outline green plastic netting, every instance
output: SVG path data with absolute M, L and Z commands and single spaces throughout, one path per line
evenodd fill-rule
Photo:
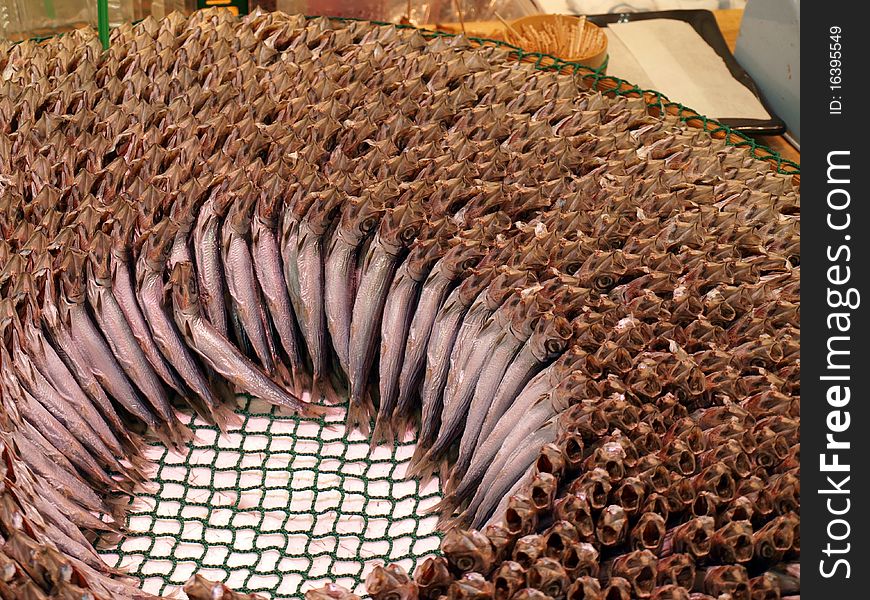
M 256 592 L 272 598 L 299 598 L 305 590 L 333 580 L 362 595 L 364 578 L 375 564 L 396 561 L 411 572 L 418 562 L 437 551 L 441 537 L 435 532 L 437 517 L 423 514 L 441 498 L 437 479 L 421 488 L 417 481 L 404 481 L 404 471 L 414 449 L 416 438 L 410 436 L 395 448 L 383 446 L 370 451 L 369 440 L 357 432 L 346 434 L 342 413 L 319 421 L 288 416 L 260 401 L 240 397 L 238 413 L 244 421 L 224 434 L 198 418 L 186 418 L 196 437 L 185 456 L 155 443 L 145 453 L 154 463 L 152 484 L 132 501 L 127 524 L 128 533 L 120 544 L 101 550 L 106 561 L 142 579 L 144 591 L 164 595 L 176 592 L 195 571 L 242 592 Z

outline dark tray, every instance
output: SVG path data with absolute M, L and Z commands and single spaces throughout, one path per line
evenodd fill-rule
M 730 127 L 735 130 L 752 134 L 779 135 L 786 131 L 785 123 L 775 114 L 749 75 L 740 65 L 730 51 L 712 12 L 705 10 L 671 10 L 662 11 L 589 15 L 588 20 L 602 27 L 611 23 L 655 19 L 671 19 L 684 21 L 690 24 L 724 61 L 733 77 L 747 87 L 759 99 L 771 118 L 767 120 L 731 118 L 722 118 L 717 115 L 706 115 Z

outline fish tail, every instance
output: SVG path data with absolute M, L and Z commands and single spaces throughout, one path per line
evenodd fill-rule
M 292 388 L 294 396 L 301 397 L 306 392 L 310 392 L 314 389 L 311 376 L 306 372 L 295 365 L 291 366 Z
M 470 466 L 472 456 L 468 455 L 459 458 L 450 471 L 449 475 L 449 479 L 446 479 L 446 484 L 450 489 L 454 489 L 462 479 Z
M 243 418 L 235 412 L 231 406 L 224 404 L 215 404 L 213 405 L 206 405 L 205 409 L 206 415 L 203 415 L 206 419 L 214 424 L 219 429 L 222 434 L 226 434 L 229 428 L 239 428 L 243 423 Z
M 423 511 L 426 515 L 438 513 L 442 515 L 447 514 L 452 514 L 454 511 L 457 505 L 455 498 L 452 494 L 446 494 L 439 502 Z
M 437 528 L 441 531 L 445 533 L 455 528 L 465 526 L 469 520 L 468 507 L 460 512 L 456 512 L 460 505 L 456 505 L 453 510 L 442 512 L 437 523 Z
M 414 419 L 411 415 L 394 413 L 391 419 L 391 428 L 398 441 L 406 438 L 416 430 L 416 424 Z
M 193 440 L 193 434 L 186 426 L 176 427 L 167 421 L 162 427 L 155 429 L 154 434 L 159 441 L 169 448 L 180 453 L 184 453 L 184 448 L 186 443 Z
M 94 545 L 96 550 L 115 548 L 126 536 L 118 529 L 112 528 L 108 528 L 104 531 L 101 531 L 97 539 L 97 543 Z
M 145 447 L 145 443 L 137 445 L 136 449 L 126 456 L 122 457 L 123 462 L 118 461 L 123 470 L 117 471 L 116 475 L 127 481 L 135 485 L 140 485 L 144 482 L 150 479 L 149 473 L 152 469 L 153 465 L 151 461 L 145 457 L 144 453 Z
M 393 430 L 391 420 L 383 415 L 382 413 L 378 413 L 374 429 L 370 439 L 370 452 L 377 446 L 382 444 L 394 446 L 396 438 L 395 431 Z
M 334 406 L 343 403 L 345 399 L 337 389 L 337 386 L 333 384 L 330 380 L 320 379 L 318 384 L 321 394 L 329 404 Z M 371 408 L 370 415 L 373 411 L 373 407 Z M 369 400 L 369 406 L 371 406 L 371 402 Z
M 415 477 L 417 473 L 417 468 L 420 463 L 424 459 L 427 452 L 427 448 L 418 442 L 415 448 L 414 453 L 411 458 L 406 469 L 405 479 L 411 479 Z
M 209 369 L 208 379 L 211 383 L 211 388 L 217 398 L 223 400 L 225 404 L 233 405 L 237 400 L 237 394 L 230 383 Z
M 122 495 L 105 497 L 103 500 L 104 507 L 108 510 L 108 516 L 112 518 L 113 523 L 126 523 L 127 516 L 134 506 L 135 498 L 131 501 L 131 497 Z M 112 530 L 121 533 L 120 527 L 111 524 Z M 111 526 L 107 523 L 107 527 Z
M 336 406 L 328 406 L 306 403 L 303 414 L 312 418 L 322 418 L 328 416 L 339 414 L 341 412 L 341 408 Z
M 357 429 L 365 436 L 369 435 L 371 428 L 371 419 L 374 412 L 374 407 L 372 403 L 371 398 L 366 395 L 362 400 L 358 402 L 350 401 L 347 410 L 346 425 L 349 431 Z

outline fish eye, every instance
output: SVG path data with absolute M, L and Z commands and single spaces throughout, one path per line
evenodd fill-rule
M 613 285 L 614 281 L 613 277 L 609 275 L 604 275 L 597 277 L 594 283 L 595 287 L 600 290 L 604 290 L 608 288 Z
M 369 231 L 375 227 L 378 223 L 378 219 L 374 216 L 370 216 L 362 221 L 361 228 L 364 231 Z
M 460 557 L 457 561 L 457 567 L 463 571 L 468 571 L 474 568 L 474 562 L 472 558 L 465 556 L 467 557 Z
M 554 340 L 550 340 L 546 342 L 545 347 L 548 353 L 554 354 L 560 352 L 562 348 L 562 346 L 558 341 Z
M 465 260 L 460 264 L 460 268 L 463 270 L 467 270 L 473 268 L 476 264 L 478 259 L 474 258 L 470 258 Z
M 413 227 L 409 227 L 402 231 L 401 236 L 402 241 L 406 242 L 410 242 L 414 240 L 417 235 L 417 229 Z

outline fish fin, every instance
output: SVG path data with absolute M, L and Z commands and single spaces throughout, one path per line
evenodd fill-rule
M 293 375 L 285 363 L 277 357 L 273 357 L 274 369 L 274 379 L 278 385 L 295 392 L 295 381 Z
M 294 412 L 299 416 L 305 418 L 316 419 L 338 414 L 341 412 L 341 407 L 329 406 L 299 401 L 299 407 Z
M 206 405 L 202 417 L 216 426 L 222 434 L 226 434 L 230 428 L 240 428 L 245 420 L 236 413 L 232 407 L 226 404 L 216 404 L 214 405 Z
M 442 515 L 448 514 L 452 514 L 457 506 L 455 498 L 452 494 L 447 494 L 436 504 L 424 510 L 423 512 L 428 515 L 438 513 Z
M 347 409 L 346 425 L 348 430 L 351 431 L 358 429 L 363 435 L 368 436 L 371 429 L 371 419 L 374 412 L 374 408 L 370 398 L 367 395 L 362 402 L 350 402 Z
M 440 482 L 446 482 L 449 477 L 449 470 L 450 468 L 447 460 L 442 460 L 438 469 L 437 470 L 437 474 L 439 478 Z
M 394 413 L 391 419 L 390 427 L 397 441 L 400 442 L 406 438 L 416 430 L 416 424 L 414 418 L 408 415 L 399 415 Z
M 343 403 L 346 398 L 344 398 L 332 383 L 333 382 L 320 378 L 317 384 L 321 394 L 329 404 L 335 406 Z M 373 408 L 369 413 L 373 412 Z
M 108 516 L 112 519 L 114 523 L 126 523 L 127 515 L 133 510 L 134 506 L 137 502 L 135 498 L 131 501 L 130 496 L 108 496 L 103 499 L 104 506 L 108 509 Z M 118 526 L 118 531 L 121 531 Z
M 414 478 L 417 472 L 417 466 L 425 457 L 428 449 L 418 442 L 407 467 L 405 476 L 406 480 Z
M 427 456 L 425 462 L 420 465 L 418 476 L 419 483 L 421 487 L 425 487 L 432 481 L 436 474 L 437 468 L 438 468 L 437 463 L 433 462 L 431 458 Z
M 177 421 L 175 426 L 170 422 L 166 422 L 160 429 L 153 431 L 155 437 L 168 448 L 181 454 L 185 453 L 186 444 L 194 439 L 193 432 L 186 426 Z
M 393 447 L 395 446 L 395 435 L 389 420 L 381 417 L 380 412 L 377 418 L 374 429 L 370 439 L 370 452 L 379 445 L 389 445 Z
M 440 531 L 445 533 L 456 527 L 459 523 L 459 516 L 452 513 L 442 513 L 439 517 L 435 527 Z
M 291 389 L 294 395 L 301 398 L 305 392 L 310 392 L 313 390 L 313 386 L 311 376 L 306 372 L 299 368 L 294 367 L 292 371 L 292 384 Z
M 106 550 L 117 547 L 123 540 L 125 536 L 122 532 L 113 529 L 113 530 L 104 531 L 100 533 L 97 539 L 97 543 L 93 545 L 97 551 L 102 549 Z
M 458 460 L 452 467 L 446 478 L 441 480 L 444 482 L 445 489 L 455 490 L 465 475 L 468 469 L 468 463 L 471 461 L 465 461 L 461 463 Z

